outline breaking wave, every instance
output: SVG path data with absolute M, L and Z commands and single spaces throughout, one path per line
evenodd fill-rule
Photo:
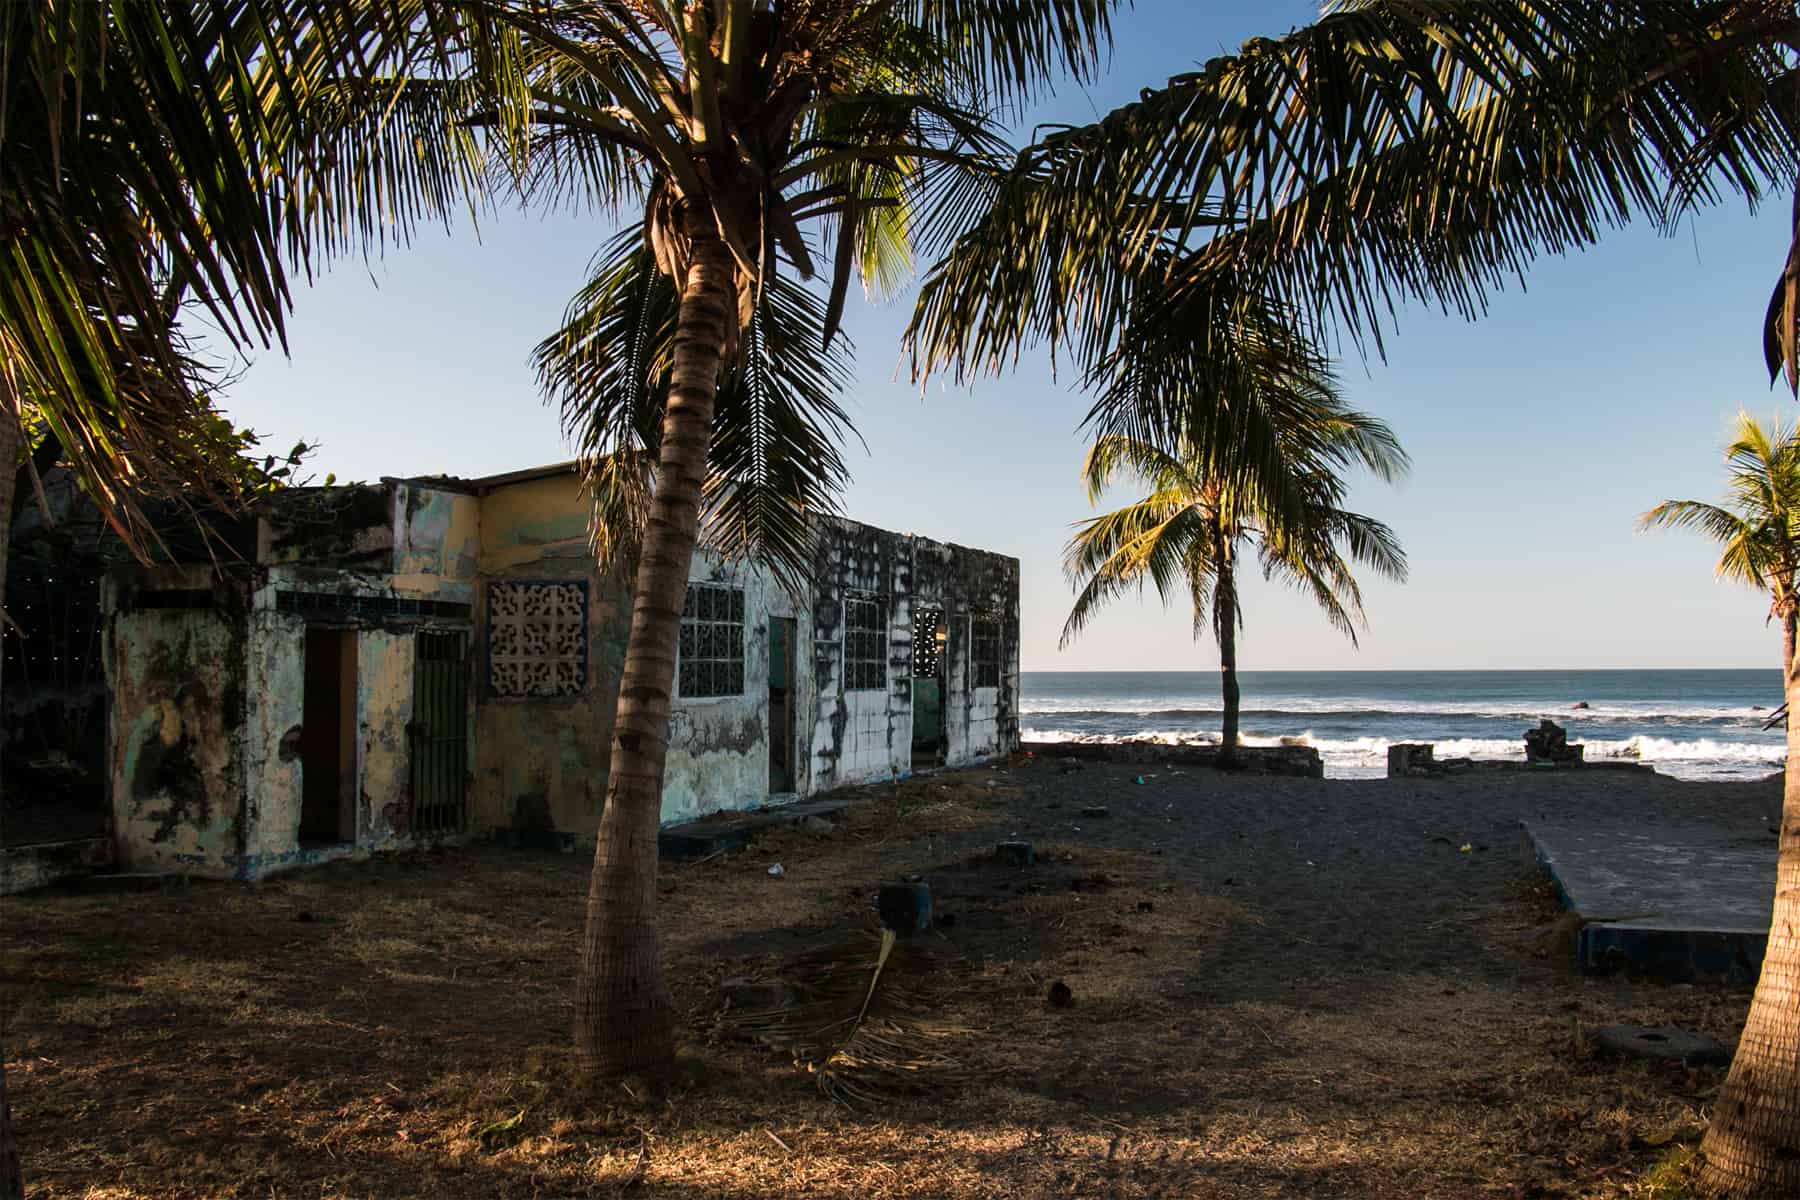
M 1686 740 L 1640 735 L 1620 740 L 1585 740 L 1586 754 L 1590 761 L 1635 761 L 1654 766 L 1661 773 L 1688 779 L 1760 778 L 1781 768 L 1786 760 L 1784 742 L 1737 742 L 1706 738 Z M 1240 741 L 1247 746 L 1307 745 L 1318 749 L 1330 776 L 1355 776 L 1384 773 L 1388 747 L 1395 742 L 1433 739 L 1368 736 L 1349 738 L 1317 737 L 1311 729 L 1292 735 L 1243 734 Z M 1220 739 L 1216 732 L 1169 729 L 1145 729 L 1130 735 L 1099 734 L 1027 724 L 1021 733 L 1025 742 L 1089 742 L 1149 741 L 1169 745 L 1214 746 Z M 1437 758 L 1518 759 L 1524 747 L 1519 739 L 1451 738 L 1432 741 Z

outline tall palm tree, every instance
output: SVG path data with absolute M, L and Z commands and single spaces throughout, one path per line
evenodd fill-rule
M 1317 23 L 1214 60 L 1086 126 L 1051 132 L 987 185 L 966 233 L 928 275 L 909 333 L 919 371 L 989 369 L 1038 339 L 1070 347 L 1086 370 L 1127 350 L 1148 322 L 1171 339 L 1239 294 L 1274 296 L 1311 329 L 1331 325 L 1378 352 L 1395 305 L 1412 298 L 1478 318 L 1495 289 L 1522 275 L 1536 256 L 1584 248 L 1634 218 L 1672 225 L 1693 207 L 1736 194 L 1754 203 L 1800 179 L 1800 14 L 1792 0 L 1337 0 Z M 1800 770 L 1789 775 L 1771 943 L 1728 1089 L 1731 1102 L 1716 1106 L 1703 1149 L 1702 1187 L 1732 1197 L 1800 1195 Z M 1800 391 L 1800 204 L 1796 204 L 1791 248 L 1763 325 L 1765 364 Z M 1186 418 L 1166 407 L 1136 413 L 1129 405 L 1096 410 L 1096 432 L 1153 422 L 1165 438 Z M 1800 712 L 1800 680 L 1788 673 L 1788 703 Z M 1229 324 L 1206 336 L 1229 341 Z
M 1742 411 L 1733 421 L 1724 455 L 1728 471 L 1727 498 L 1723 505 L 1693 500 L 1666 500 L 1641 516 L 1640 528 L 1694 529 L 1721 545 L 1716 571 L 1718 578 L 1755 587 L 1770 594 L 1770 618 L 1781 623 L 1783 680 L 1796 668 L 1796 633 L 1800 626 L 1800 491 L 1800 424 L 1785 424 L 1778 418 L 1766 426 Z
M 915 248 L 937 249 L 969 206 L 961 197 L 1002 161 L 986 113 L 1018 102 L 1058 71 L 1090 67 L 1106 44 L 1112 0 L 604 0 L 575 5 L 532 0 L 443 0 L 441 69 L 366 90 L 401 99 L 398 128 L 434 129 L 477 128 L 523 194 L 643 214 L 634 234 L 608 248 L 560 332 L 540 350 L 540 372 L 581 444 L 600 503 L 640 513 L 631 619 L 590 891 L 576 1003 L 576 1060 L 585 1073 L 627 1073 L 672 1059 L 674 1017 L 658 964 L 655 907 L 656 848 L 676 646 L 688 572 L 704 521 L 726 546 L 758 552 L 792 575 L 805 562 L 806 522 L 843 478 L 834 438 L 845 427 L 834 396 L 842 378 L 832 356 L 850 283 L 888 292 L 904 277 Z
M 1800 1180 L 1791 1149 L 1800 1135 L 1800 1077 L 1796 1075 L 1795 1031 L 1800 1022 L 1800 953 L 1796 952 L 1792 906 L 1800 885 L 1800 817 L 1796 804 L 1796 776 L 1800 776 L 1800 721 L 1793 718 L 1800 695 L 1800 665 L 1795 653 L 1800 614 L 1800 424 L 1785 424 L 1778 418 L 1765 426 L 1744 412 L 1733 421 L 1726 450 L 1727 496 L 1723 505 L 1690 500 L 1663 502 L 1643 515 L 1639 526 L 1698 530 L 1721 546 L 1717 576 L 1768 591 L 1771 618 L 1781 623 L 1783 684 L 1789 707 L 1786 791 L 1779 845 L 1777 895 L 1766 953 L 1751 1007 L 1728 1078 L 1720 1090 L 1703 1144 L 1703 1181 L 1716 1192 L 1737 1196 L 1793 1196 Z
M 1271 505 L 1253 479 L 1206 468 L 1210 455 L 1200 438 L 1186 437 L 1174 451 L 1122 435 L 1103 435 L 1089 451 L 1082 475 L 1093 503 L 1124 478 L 1148 489 L 1142 499 L 1079 524 L 1065 554 L 1066 571 L 1080 589 L 1061 636 L 1066 647 L 1109 600 L 1152 582 L 1166 603 L 1183 591 L 1192 606 L 1195 636 L 1209 628 L 1219 647 L 1223 704 L 1220 767 L 1235 766 L 1239 735 L 1240 692 L 1237 676 L 1237 634 L 1244 621 L 1240 582 L 1245 544 L 1254 544 L 1263 576 L 1293 585 L 1310 595 L 1353 644 L 1364 619 L 1361 592 L 1350 565 L 1358 561 L 1395 580 L 1406 577 L 1406 556 L 1389 526 L 1343 507 L 1347 489 L 1340 471 L 1359 466 L 1390 482 L 1406 472 L 1407 458 L 1385 423 L 1344 407 L 1323 372 L 1305 381 L 1305 400 L 1272 416 L 1294 504 Z

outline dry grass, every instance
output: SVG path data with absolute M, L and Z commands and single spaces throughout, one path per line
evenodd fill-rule
M 1554 913 L 1528 884 L 1495 896 L 1464 935 L 1518 968 L 1514 979 L 1414 971 L 1371 972 L 1348 1001 L 1316 1002 L 1305 936 L 1183 871 L 1176 854 L 1113 847 L 1086 836 L 1040 842 L 1037 868 L 999 868 L 977 851 L 1019 824 L 1027 790 L 986 771 L 889 786 L 837 818 L 829 836 L 783 828 L 743 852 L 663 873 L 667 968 L 685 1028 L 681 1068 L 669 1077 L 584 1089 L 563 1058 L 586 858 L 473 849 L 320 869 L 255 887 L 215 885 L 126 897 L 41 896 L 5 901 L 0 950 L 10 1080 L 32 1181 L 43 1197 L 445 1196 L 890 1197 L 1671 1197 L 1718 1075 L 1595 1062 L 1580 1030 L 1607 1021 L 1673 1022 L 1730 1034 L 1745 998 L 1693 988 L 1600 983 L 1552 970 L 1544 956 Z M 948 1019 L 978 1030 L 955 1045 L 959 1081 L 870 1112 L 835 1106 L 774 1052 L 723 1037 L 716 1021 L 716 986 L 871 923 L 874 882 L 926 872 L 950 925 L 942 937 L 967 974 Z M 1284 977 L 1196 985 L 1193 963 L 1235 971 L 1218 947 L 1276 937 L 1294 944 Z M 1073 1008 L 1049 1008 L 1043 995 L 1054 979 L 1073 989 Z

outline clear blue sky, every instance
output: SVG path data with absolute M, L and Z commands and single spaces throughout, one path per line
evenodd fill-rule
M 1356 651 L 1301 598 L 1257 579 L 1248 584 L 1244 669 L 1653 667 L 1768 667 L 1779 657 L 1776 633 L 1763 625 L 1766 600 L 1712 580 L 1710 547 L 1694 534 L 1635 532 L 1634 516 L 1664 497 L 1716 498 L 1722 478 L 1718 443 L 1737 408 L 1793 419 L 1795 402 L 1768 387 L 1760 364 L 1759 319 L 1786 250 L 1785 196 L 1753 217 L 1739 204 L 1706 212 L 1672 238 L 1634 227 L 1584 256 L 1544 260 L 1476 325 L 1416 307 L 1403 311 L 1385 363 L 1349 357 L 1341 365 L 1349 399 L 1393 424 L 1416 465 L 1401 489 L 1360 481 L 1351 502 L 1397 528 L 1414 564 L 1409 584 L 1368 586 L 1369 630 Z M 346 479 L 445 472 L 473 477 L 569 458 L 555 415 L 540 402 L 527 361 L 534 343 L 553 328 L 611 220 L 511 213 L 484 221 L 479 240 L 466 228 L 428 235 L 371 263 L 343 262 L 297 299 L 289 357 L 264 352 L 231 390 L 224 407 L 283 447 L 300 436 L 322 442 L 316 466 Z M 909 294 L 885 306 L 853 303 L 846 325 L 856 344 L 860 378 L 849 404 L 869 448 L 854 447 L 847 513 L 866 522 L 1015 554 L 1023 564 L 1023 664 L 1026 669 L 1214 669 L 1217 651 L 1192 637 L 1188 613 L 1147 598 L 1105 613 L 1068 652 L 1056 648 L 1070 594 L 1059 564 L 1069 525 L 1089 511 L 1076 480 L 1085 400 L 1037 359 L 967 390 L 938 385 L 922 395 L 900 367 L 899 338 L 912 302 Z M 1087 90 L 1067 86 L 1044 105 L 1041 120 L 1082 121 L 1254 35 L 1278 34 L 1312 19 L 1316 7 L 1298 2 L 1142 0 L 1119 20 L 1117 56 L 1106 79 Z

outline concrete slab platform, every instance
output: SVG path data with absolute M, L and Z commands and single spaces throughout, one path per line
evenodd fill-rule
M 662 857 L 680 860 L 699 859 L 748 845 L 756 833 L 777 824 L 795 823 L 812 816 L 827 817 L 848 808 L 849 801 L 842 799 L 817 799 L 784 804 L 727 815 L 716 815 L 662 829 L 659 836 L 659 852 Z
M 1776 856 L 1775 835 L 1757 836 L 1700 825 L 1649 827 L 1635 829 L 1529 822 L 1524 827 L 1536 860 L 1550 876 L 1564 905 L 1584 920 L 1575 949 L 1580 966 L 1594 970 L 1626 969 L 1671 979 L 1714 979 L 1734 983 L 1755 982 L 1765 949 L 1774 895 Z

